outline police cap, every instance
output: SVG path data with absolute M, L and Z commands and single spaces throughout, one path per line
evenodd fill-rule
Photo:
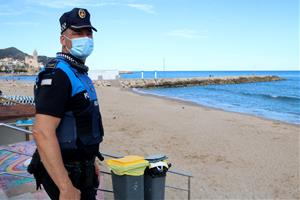
M 62 33 L 68 28 L 70 28 L 75 30 L 85 28 L 91 28 L 92 30 L 97 31 L 91 24 L 90 19 L 90 14 L 86 9 L 80 8 L 73 8 L 72 10 L 63 14 L 59 19 L 61 27 L 61 33 Z

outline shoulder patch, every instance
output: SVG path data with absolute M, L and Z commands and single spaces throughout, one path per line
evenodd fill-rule
M 51 85 L 52 83 L 52 79 L 43 79 L 41 82 L 41 86 L 44 85 Z

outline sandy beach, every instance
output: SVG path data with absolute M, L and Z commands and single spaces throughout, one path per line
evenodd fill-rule
M 157 153 L 165 153 L 169 158 L 173 169 L 187 171 L 193 174 L 192 185 L 192 199 L 300 199 L 299 180 L 300 165 L 299 160 L 299 144 L 300 126 L 297 126 L 247 115 L 235 113 L 194 105 L 190 103 L 138 94 L 131 91 L 115 87 L 96 87 L 100 103 L 105 132 L 104 140 L 101 146 L 101 150 L 122 155 L 135 154 L 144 156 Z M 7 81 L 0 81 L 1 89 L 4 94 L 33 95 L 33 85 L 28 83 L 23 84 Z M 168 174 L 167 184 L 186 188 L 186 181 L 180 177 Z M 187 197 L 186 193 L 167 189 L 166 194 L 167 199 L 183 199 Z

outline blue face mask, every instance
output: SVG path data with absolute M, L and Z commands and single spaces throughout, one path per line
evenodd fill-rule
M 67 49 L 70 53 L 72 55 L 79 59 L 84 60 L 92 53 L 94 44 L 93 43 L 93 39 L 88 37 L 84 37 L 76 38 L 71 39 L 65 36 L 64 37 L 66 38 L 70 40 L 71 40 L 72 44 L 72 48 L 70 49 L 67 48 Z

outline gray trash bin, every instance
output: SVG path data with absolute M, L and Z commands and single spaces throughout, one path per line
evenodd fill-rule
M 154 155 L 144 158 L 149 161 L 150 165 L 149 167 L 145 169 L 144 178 L 144 199 L 147 200 L 163 200 L 165 195 L 165 186 L 166 174 L 170 165 L 165 166 L 167 165 L 163 161 L 167 159 L 168 158 L 164 155 Z
M 129 155 L 122 158 L 116 159 L 111 159 L 106 161 L 107 165 L 111 170 L 112 178 L 112 182 L 114 194 L 114 199 L 119 200 L 144 200 L 144 173 L 145 169 L 150 163 L 144 159 L 144 157 L 132 155 Z
M 144 176 L 134 176 L 124 175 L 120 176 L 115 174 L 112 171 L 112 180 L 114 195 L 114 199 L 117 200 L 143 200 L 144 198 Z

